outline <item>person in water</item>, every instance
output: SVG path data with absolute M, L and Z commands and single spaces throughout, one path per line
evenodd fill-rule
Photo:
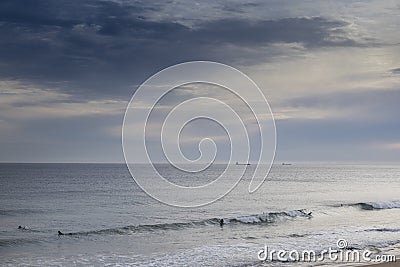
M 220 226 L 222 227 L 224 224 L 224 220 L 222 219 L 220 219 Z
M 306 216 L 311 217 L 312 217 L 312 212 L 305 213 L 307 212 L 303 209 L 302 209 L 297 210 Z
M 60 231 L 58 231 L 58 235 L 60 236 L 61 235 L 72 235 L 72 233 L 67 233 L 65 234 Z

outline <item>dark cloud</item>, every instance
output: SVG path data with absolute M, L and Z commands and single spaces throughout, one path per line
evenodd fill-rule
M 305 50 L 330 47 L 364 46 L 348 37 L 347 22 L 323 17 L 289 17 L 277 19 L 251 19 L 252 15 L 247 10 L 259 8 L 257 3 L 247 3 L 235 6 L 224 6 L 225 11 L 246 16 L 232 16 L 228 19 L 215 16 L 211 19 L 191 18 L 183 14 L 184 20 L 194 21 L 191 26 L 170 20 L 160 20 L 157 15 L 169 3 L 148 1 L 138 4 L 123 4 L 111 1 L 89 0 L 74 1 L 60 0 L 2 0 L 0 6 L 0 80 L 14 81 L 28 91 L 31 86 L 45 91 L 59 90 L 69 94 L 64 96 L 32 100 L 29 95 L 3 106 L 3 127 L 8 122 L 10 128 L 2 133 L 5 137 L 1 142 L 0 161 L 122 161 L 121 145 L 118 130 L 123 118 L 123 106 L 120 113 L 112 109 L 101 114 L 58 117 L 47 116 L 27 118 L 18 123 L 18 116 L 10 120 L 4 114 L 24 108 L 29 111 L 31 106 L 44 107 L 56 110 L 58 104 L 84 103 L 97 98 L 128 100 L 136 87 L 151 75 L 168 66 L 188 60 L 211 60 L 233 65 L 250 65 L 268 61 L 276 55 L 291 56 L 287 43 Z M 343 159 L 343 151 L 356 151 L 345 155 L 351 158 L 354 154 L 369 155 L 370 151 L 361 149 L 363 144 L 382 140 L 396 142 L 400 132 L 396 117 L 399 112 L 400 91 L 373 91 L 369 92 L 340 92 L 327 95 L 317 95 L 289 100 L 281 106 L 300 107 L 313 107 L 317 110 L 328 108 L 349 108 L 355 111 L 361 111 L 369 120 L 351 117 L 346 120 L 277 120 L 278 140 L 278 156 L 289 159 L 317 160 L 326 159 Z M 203 124 L 188 130 L 190 136 L 196 133 L 207 134 Z M 274 0 L 273 7 L 269 2 L 270 10 L 289 5 Z M 185 95 L 173 95 L 175 101 L 185 99 Z M 391 73 L 399 75 L 400 69 L 393 69 Z M 100 101 L 99 107 L 106 104 Z M 281 43 L 283 48 L 276 49 Z M 374 116 L 380 120 L 373 120 Z
M 203 27 L 196 32 L 198 38 L 207 42 L 241 45 L 254 46 L 258 47 L 270 43 L 276 43 L 280 42 L 287 43 L 301 43 L 308 47 L 333 46 L 337 46 L 358 45 L 354 41 L 344 38 L 339 41 L 334 41 L 330 40 L 330 29 L 341 27 L 347 25 L 343 22 L 337 21 L 331 21 L 318 17 L 313 18 L 290 18 L 277 20 L 259 21 L 223 20 L 208 23 L 203 25 Z
M 2 78 L 13 78 L 68 91 L 83 97 L 93 98 L 105 94 L 123 98 L 129 97 L 134 87 L 144 81 L 147 77 L 163 68 L 183 61 L 194 60 L 211 60 L 234 64 L 245 61 L 255 63 L 266 60 L 270 55 L 262 48 L 273 43 L 301 43 L 308 49 L 324 46 L 348 46 L 359 45 L 354 41 L 345 37 L 345 32 L 339 29 L 346 24 L 341 21 L 334 21 L 319 17 L 309 18 L 293 18 L 259 21 L 227 19 L 201 23 L 193 28 L 171 21 L 152 21 L 143 17 L 145 9 L 157 10 L 156 5 L 141 7 L 110 2 L 85 0 L 81 1 L 27 1 L 9 0 L 0 2 L 0 71 Z
M 244 9 L 249 8 L 255 8 L 260 7 L 263 5 L 260 3 L 251 2 L 248 2 L 244 3 L 236 3 L 235 5 L 229 4 L 224 5 L 222 8 L 222 10 L 223 10 L 234 13 L 243 13 L 245 12 Z

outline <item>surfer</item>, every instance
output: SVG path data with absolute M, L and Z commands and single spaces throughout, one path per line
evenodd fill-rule
M 60 231 L 58 231 L 58 235 L 60 236 L 61 235 L 74 235 L 71 233 L 67 233 L 65 234 Z
M 224 224 L 224 220 L 222 219 L 220 219 L 220 223 L 219 221 L 221 228 Z

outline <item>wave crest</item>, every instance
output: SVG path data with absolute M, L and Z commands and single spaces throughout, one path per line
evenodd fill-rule
M 112 234 L 127 235 L 136 233 L 169 230 L 179 230 L 189 228 L 214 225 L 219 225 L 221 218 L 212 218 L 210 219 L 200 220 L 187 222 L 167 223 L 158 224 L 138 225 L 132 225 L 121 227 L 98 230 L 87 231 L 67 233 L 64 235 L 93 235 Z M 289 218 L 300 217 L 311 218 L 311 215 L 306 213 L 304 210 L 292 210 L 294 211 L 273 212 L 269 212 L 260 214 L 227 218 L 222 218 L 225 224 L 232 224 L 236 223 L 247 224 L 252 224 L 271 223 L 276 222 L 280 218 Z
M 400 201 L 387 201 L 385 202 L 363 202 L 352 204 L 349 205 L 352 206 L 357 206 L 365 210 L 372 210 L 389 209 L 400 208 Z

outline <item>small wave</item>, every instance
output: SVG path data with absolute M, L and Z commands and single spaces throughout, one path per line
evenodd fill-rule
M 39 210 L 25 209 L 0 209 L 0 215 L 5 216 L 10 216 L 21 215 L 32 214 L 41 213 L 43 212 Z
M 364 231 L 371 232 L 375 231 L 378 232 L 400 232 L 400 228 L 371 228 L 373 229 L 368 229 Z
M 124 235 L 143 232 L 151 232 L 159 230 L 177 230 L 199 226 L 214 225 L 219 224 L 219 219 L 215 218 L 211 219 L 199 221 L 172 223 L 141 225 L 132 225 L 121 227 L 104 229 L 98 230 L 86 231 L 67 233 L 64 235 L 78 235 L 82 236 L 87 235 L 94 235 L 113 234 Z
M 292 233 L 294 234 L 289 234 L 288 237 L 296 238 L 300 238 L 305 237 L 308 235 L 306 234 L 300 234 Z
M 34 229 L 32 229 L 26 226 L 19 226 L 17 229 L 17 230 L 25 232 L 38 233 L 42 232 L 42 231 Z
M 189 228 L 205 226 L 215 225 L 219 226 L 221 218 L 214 218 L 210 219 L 186 222 L 168 223 L 159 224 L 139 225 L 131 225 L 122 227 L 112 228 L 97 230 L 66 233 L 64 235 L 78 236 L 93 235 L 113 234 L 122 235 L 127 235 L 137 233 L 158 231 L 169 230 L 179 230 Z M 276 222 L 278 218 L 282 218 L 286 217 L 290 218 L 299 217 L 311 218 L 311 215 L 307 214 L 304 210 L 294 210 L 296 211 L 274 212 L 264 213 L 256 215 L 234 217 L 232 218 L 223 218 L 225 224 L 232 224 L 236 223 L 245 224 L 256 224 L 269 223 Z
M 311 214 L 307 214 L 304 210 L 295 210 L 291 211 L 277 212 L 272 212 L 254 215 L 237 217 L 233 218 L 223 219 L 225 220 L 229 223 L 233 222 L 237 222 L 247 224 L 248 224 L 271 223 L 276 221 L 277 218 L 288 217 L 302 217 L 311 218 Z
M 389 209 L 400 208 L 400 201 L 393 201 L 389 202 L 362 202 L 348 205 L 351 206 L 357 206 L 364 210 L 374 210 Z
M 378 243 L 368 245 L 363 247 L 363 249 L 367 247 L 370 247 L 376 249 L 380 251 L 385 248 L 388 248 L 392 246 L 396 246 L 400 244 L 400 240 L 391 240 L 393 241 L 377 242 Z
M 0 247 L 13 246 L 15 246 L 27 244 L 35 244 L 40 242 L 38 240 L 22 238 L 10 238 L 8 239 L 0 239 Z

